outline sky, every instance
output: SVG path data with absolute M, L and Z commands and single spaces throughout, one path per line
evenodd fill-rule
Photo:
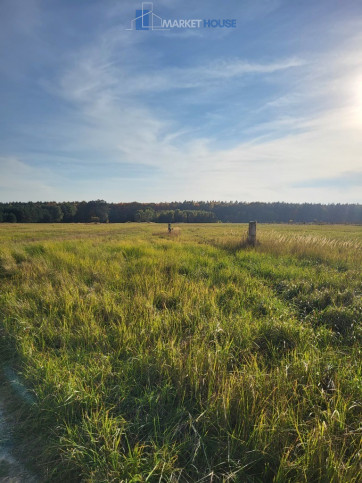
M 0 201 L 75 201 L 101 199 L 111 202 L 150 202 L 195 200 L 315 202 L 320 203 L 362 203 L 362 0 L 353 0 L 161 0 L 153 1 L 153 13 L 164 19 L 235 19 L 236 28 L 174 28 L 167 30 L 137 30 L 133 21 L 143 2 L 131 0 L 0 0 Z

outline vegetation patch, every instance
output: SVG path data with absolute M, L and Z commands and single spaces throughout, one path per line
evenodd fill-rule
M 167 225 L 159 225 L 159 235 L 151 223 L 115 225 L 19 225 L 15 241 L 8 224 L 0 229 L 0 299 L 1 363 L 8 368 L 3 374 L 13 381 L 13 398 L 32 397 L 16 427 L 27 441 L 37 441 L 27 449 L 41 480 L 58 482 L 139 481 L 232 481 L 359 482 L 360 469 L 361 363 L 361 252 L 350 249 L 361 242 L 361 227 L 260 226 L 260 243 L 254 247 L 240 245 L 246 226 L 215 224 L 182 226 L 182 236 L 169 238 Z

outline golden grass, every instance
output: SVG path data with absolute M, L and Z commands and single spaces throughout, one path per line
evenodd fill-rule
M 258 225 L 259 244 L 255 248 L 243 245 L 247 225 L 179 225 L 169 236 L 166 225 L 144 224 L 106 225 L 74 225 L 0 225 L 0 303 L 2 342 L 0 355 L 3 365 L 15 367 L 36 398 L 37 404 L 26 408 L 17 428 L 38 441 L 31 455 L 39 472 L 51 481 L 322 481 L 358 482 L 360 469 L 361 366 L 360 361 L 361 320 L 361 227 Z

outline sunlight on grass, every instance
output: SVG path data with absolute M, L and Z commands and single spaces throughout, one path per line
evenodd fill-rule
M 267 225 L 258 227 L 259 244 L 254 248 L 243 246 L 246 225 L 182 225 L 169 237 L 166 226 L 150 224 L 100 225 L 70 225 L 0 225 L 0 254 L 2 362 L 15 368 L 31 390 L 38 403 L 27 408 L 21 428 L 40 437 L 38 469 L 54 481 L 333 481 L 359 482 L 360 465 L 361 367 L 360 363 L 362 227 L 286 226 Z

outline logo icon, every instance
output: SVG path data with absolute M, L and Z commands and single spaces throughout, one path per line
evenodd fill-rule
M 142 2 L 142 9 L 137 9 L 135 17 L 131 22 L 131 28 L 126 30 L 168 30 L 163 27 L 163 19 L 159 16 L 153 12 L 153 2 Z

